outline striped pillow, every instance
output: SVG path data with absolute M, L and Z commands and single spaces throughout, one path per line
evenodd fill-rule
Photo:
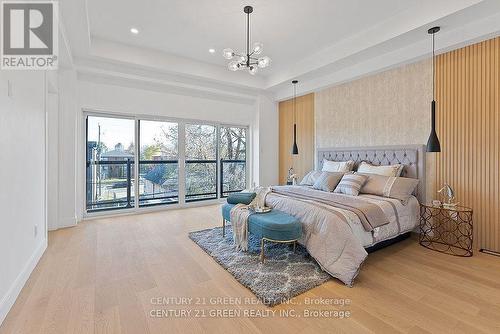
M 334 173 L 326 172 L 321 172 L 321 175 L 318 177 L 313 186 L 314 189 L 320 190 L 328 192 L 332 192 L 335 188 L 341 179 L 343 177 L 344 173 L 338 172 Z
M 399 199 L 405 206 L 418 184 L 420 180 L 411 178 L 397 177 L 390 177 L 378 175 L 369 175 L 365 174 L 368 178 L 360 191 L 362 193 L 370 194 L 398 199 Z
M 360 190 L 366 181 L 368 177 L 364 175 L 356 174 L 345 174 L 337 186 L 334 191 L 336 193 L 340 193 L 354 196 L 358 196 Z

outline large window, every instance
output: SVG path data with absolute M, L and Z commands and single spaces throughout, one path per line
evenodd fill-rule
M 246 132 L 246 128 L 238 127 L 230 127 L 220 126 L 220 155 L 221 193 L 222 197 L 226 197 L 229 193 L 238 192 L 246 188 Z
M 139 123 L 140 135 L 139 186 L 139 206 L 149 206 L 153 205 L 178 203 L 178 186 L 179 182 L 178 177 L 178 124 L 174 123 L 140 120 Z
M 180 121 L 168 121 L 88 115 L 86 119 L 86 212 L 91 212 L 115 209 L 134 208 L 174 204 L 214 199 L 225 197 L 230 193 L 244 190 L 247 185 L 247 128 L 243 127 Z
M 197 124 L 187 124 L 185 128 L 186 136 L 185 140 L 186 154 L 186 201 L 193 201 L 211 199 L 217 198 L 217 128 L 211 125 Z
M 134 206 L 134 161 L 135 141 L 134 120 L 114 118 L 88 116 L 87 121 L 86 171 L 86 201 L 87 211 L 94 211 L 108 209 L 130 208 Z

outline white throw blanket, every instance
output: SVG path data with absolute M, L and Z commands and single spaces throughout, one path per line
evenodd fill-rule
M 233 243 L 237 250 L 248 251 L 248 219 L 251 213 L 249 208 L 258 207 L 262 207 L 265 205 L 265 201 L 267 194 L 271 191 L 271 187 L 259 187 L 253 190 L 256 194 L 256 196 L 252 202 L 248 205 L 242 204 L 237 204 L 231 209 L 230 216 L 232 226 L 233 234 Z
M 248 251 L 248 219 L 251 213 L 248 209 L 248 205 L 242 204 L 236 204 L 231 210 L 230 214 L 230 218 L 232 223 L 233 237 L 233 243 L 236 249 L 237 250 Z

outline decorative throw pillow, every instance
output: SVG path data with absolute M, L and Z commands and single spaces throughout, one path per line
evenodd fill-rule
M 332 192 L 342 178 L 344 174 L 345 173 L 339 172 L 332 173 L 330 172 L 321 172 L 321 174 L 316 181 L 313 186 L 314 189 L 320 190 L 328 192 Z
M 349 161 L 339 162 L 327 160 L 325 159 L 323 162 L 322 172 L 351 172 L 354 166 L 354 161 L 350 160 Z
M 366 162 L 361 162 L 357 170 L 358 173 L 369 174 L 373 174 L 385 176 L 394 176 L 392 177 L 398 176 L 401 174 L 403 166 L 400 164 L 380 166 L 376 166 L 368 163 Z
M 302 180 L 301 179 L 300 185 L 307 186 L 313 186 L 316 181 L 321 174 L 323 172 L 319 171 L 310 171 L 310 172 L 306 174 Z
M 406 204 L 420 181 L 418 179 L 399 177 L 390 177 L 377 175 L 371 174 L 373 175 L 366 175 L 368 178 L 360 192 L 363 193 L 398 199 L 404 204 Z
M 368 177 L 364 175 L 356 174 L 345 174 L 333 192 L 338 193 L 342 193 L 348 195 L 357 196 Z

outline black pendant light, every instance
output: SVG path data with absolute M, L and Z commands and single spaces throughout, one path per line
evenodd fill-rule
M 294 120 L 293 129 L 293 141 L 292 154 L 294 155 L 298 155 L 298 148 L 296 138 L 296 128 L 297 130 L 296 121 L 296 85 L 298 82 L 298 80 L 293 80 L 292 82 L 294 90 L 293 105 L 293 122 Z
M 441 152 L 441 148 L 439 140 L 436 132 L 435 115 L 436 106 L 435 95 L 435 44 L 434 37 L 435 33 L 440 32 L 440 27 L 434 27 L 430 29 L 429 28 L 428 33 L 432 35 L 432 79 L 433 99 L 431 103 L 431 132 L 427 142 L 426 151 L 429 152 Z

